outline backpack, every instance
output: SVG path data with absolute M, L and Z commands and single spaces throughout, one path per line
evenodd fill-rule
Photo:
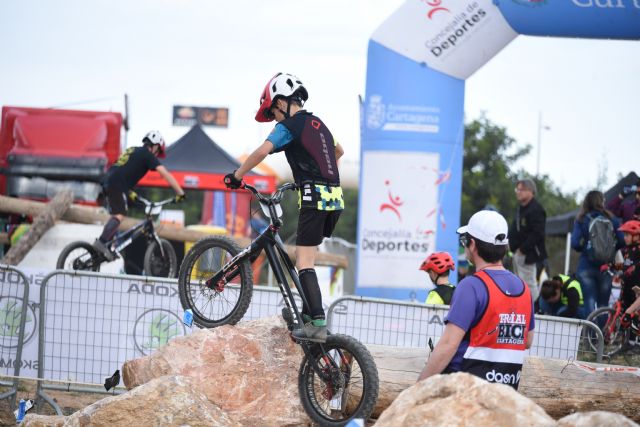
M 591 262 L 604 264 L 613 261 L 616 249 L 616 236 L 612 221 L 603 215 L 592 218 L 590 216 L 590 221 L 588 227 L 588 234 L 589 238 L 586 249 L 586 253 L 587 257 Z

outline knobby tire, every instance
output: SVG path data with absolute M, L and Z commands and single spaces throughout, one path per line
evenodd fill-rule
M 352 337 L 340 334 L 330 334 L 324 346 L 325 354 L 320 349 L 320 345 L 310 344 L 312 353 L 318 361 L 323 372 L 327 373 L 331 371 L 323 356 L 327 353 L 335 360 L 339 367 L 339 373 L 334 369 L 334 376 L 329 383 L 323 381 L 311 365 L 312 361 L 306 355 L 300 366 L 298 381 L 299 393 L 302 405 L 309 416 L 316 422 L 322 426 L 345 426 L 351 419 L 362 418 L 366 421 L 373 411 L 378 397 L 379 387 L 379 381 L 377 369 L 373 358 L 364 345 Z M 351 363 L 345 363 L 340 358 L 340 353 Z
M 228 324 L 235 324 L 240 321 L 248 309 L 252 297 L 253 285 L 251 265 L 247 259 L 236 262 L 238 273 L 231 283 L 227 283 L 221 291 L 207 287 L 205 281 L 214 276 L 228 262 L 242 250 L 235 241 L 225 236 L 214 236 L 199 240 L 187 253 L 180 267 L 178 279 L 180 301 L 183 309 L 192 309 L 194 323 L 204 328 L 212 328 Z
M 69 244 L 62 250 L 58 258 L 56 266 L 57 269 L 68 269 L 90 271 L 98 272 L 100 269 L 101 262 L 94 248 L 90 243 L 82 241 L 77 241 Z M 66 264 L 76 262 L 77 259 L 80 262 L 89 262 L 89 268 L 85 268 L 77 269 L 72 266 L 66 267 Z M 72 252 L 82 250 L 75 254 Z M 83 250 L 86 253 L 82 253 Z
M 170 242 L 165 239 L 160 239 L 165 258 L 162 257 L 158 243 L 154 240 L 148 245 L 145 253 L 143 266 L 146 277 L 147 276 L 175 278 L 178 268 L 177 257 L 174 249 Z

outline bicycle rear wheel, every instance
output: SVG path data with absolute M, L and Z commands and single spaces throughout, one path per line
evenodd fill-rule
M 96 272 L 100 270 L 101 261 L 99 256 L 91 244 L 83 241 L 77 241 L 71 243 L 64 248 L 60 254 L 56 266 L 57 269 L 88 271 L 92 271 Z
M 373 358 L 365 346 L 354 338 L 346 335 L 334 334 L 328 336 L 325 345 L 311 344 L 310 347 L 315 360 L 310 360 L 308 356 L 303 359 L 299 372 L 299 392 L 302 405 L 309 416 L 316 422 L 323 426 L 343 426 L 353 419 L 358 418 L 368 419 L 374 409 L 378 396 L 379 381 L 377 369 Z M 322 377 L 314 370 L 312 364 L 317 364 L 322 373 Z
M 620 352 L 627 345 L 629 338 L 629 330 L 621 328 L 620 323 L 620 316 L 615 317 L 615 310 L 610 307 L 602 307 L 593 311 L 587 318 L 587 320 L 597 325 L 601 331 L 604 339 L 603 356 L 610 357 Z M 588 328 L 586 332 L 587 339 L 591 348 L 595 351 L 597 350 L 597 338 L 592 329 Z
M 172 278 L 176 276 L 177 270 L 177 257 L 174 249 L 170 242 L 164 239 L 160 239 L 162 246 L 162 253 L 160 249 L 160 245 L 154 240 L 147 247 L 144 258 L 144 271 L 147 276 Z
M 227 324 L 235 324 L 243 317 L 247 310 L 252 296 L 253 287 L 251 266 L 247 259 L 236 262 L 225 274 L 221 274 L 222 267 L 229 263 L 235 255 L 239 253 L 241 249 L 232 239 L 222 236 L 215 236 L 202 239 L 193 246 L 184 258 L 178 275 L 179 295 L 183 309 L 192 309 L 194 322 L 202 327 L 211 328 Z M 209 287 L 206 282 L 215 276 L 220 279 Z

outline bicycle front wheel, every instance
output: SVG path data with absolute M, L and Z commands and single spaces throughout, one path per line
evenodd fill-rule
M 615 316 L 615 310 L 610 307 L 602 307 L 593 311 L 587 318 L 587 320 L 597 325 L 601 331 L 604 339 L 603 357 L 610 357 L 618 353 L 624 348 L 628 341 L 629 337 L 628 330 L 620 327 L 620 316 Z M 591 329 L 586 329 L 587 337 L 589 344 L 595 352 L 597 349 L 597 338 Z
M 211 328 L 228 324 L 235 324 L 243 317 L 247 310 L 252 296 L 253 287 L 251 266 L 248 260 L 236 260 L 224 274 L 220 271 L 242 250 L 232 239 L 222 236 L 214 236 L 199 240 L 189 251 L 182 262 L 178 276 L 179 294 L 183 309 L 192 309 L 194 322 L 202 327 Z
M 92 271 L 96 272 L 100 270 L 101 261 L 99 256 L 91 244 L 83 241 L 77 241 L 71 243 L 64 248 L 60 254 L 56 266 L 57 269 L 88 271 Z
M 324 345 L 311 344 L 314 361 L 307 356 L 302 361 L 299 372 L 299 391 L 301 402 L 306 412 L 314 421 L 323 426 L 344 426 L 351 420 L 357 418 L 368 419 L 374 409 L 378 397 L 379 387 L 378 372 L 373 358 L 365 346 L 354 338 L 346 335 L 336 334 L 331 334 Z M 312 367 L 314 363 L 319 368 L 321 375 Z

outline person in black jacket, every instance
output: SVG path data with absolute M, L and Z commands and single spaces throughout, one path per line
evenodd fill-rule
M 540 203 L 535 199 L 536 191 L 536 184 L 530 179 L 522 179 L 517 182 L 516 189 L 516 197 L 519 203 L 512 225 L 509 231 L 509 240 L 510 248 L 513 253 L 513 262 L 515 273 L 529 286 L 534 302 L 539 298 L 539 287 L 536 277 L 536 263 L 546 260 L 547 256 L 545 241 L 546 212 Z
M 101 234 L 93 243 L 93 247 L 101 253 L 107 261 L 113 261 L 117 255 L 106 245 L 115 235 L 128 210 L 127 199 L 135 200 L 136 193 L 131 190 L 144 176 L 150 170 L 155 170 L 163 177 L 176 193 L 176 202 L 182 201 L 185 196 L 184 191 L 168 170 L 159 162 L 158 157 L 165 158 L 165 142 L 159 131 L 149 131 L 143 139 L 143 146 L 129 148 L 121 154 L 115 163 L 111 166 L 103 180 L 103 190 L 105 194 L 109 212 L 111 216 L 105 225 Z

